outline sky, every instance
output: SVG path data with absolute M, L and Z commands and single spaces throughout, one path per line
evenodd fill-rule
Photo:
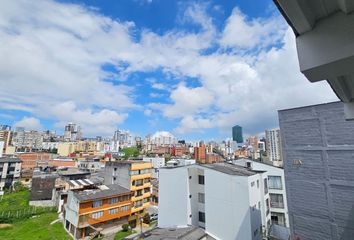
M 81 125 L 85 137 L 112 136 L 116 129 L 126 129 L 141 137 L 159 130 L 171 132 L 180 139 L 193 140 L 219 140 L 231 137 L 231 127 L 236 124 L 242 126 L 245 135 L 259 135 L 267 129 L 278 127 L 278 117 L 277 110 L 339 100 L 325 81 L 310 83 L 299 71 L 294 35 L 271 0 L 217 0 L 211 1 L 135 0 L 57 0 L 40 0 L 36 1 L 18 0 L 1 0 L 0 5 L 0 124 L 24 127 L 28 130 L 55 130 L 60 134 L 67 123 L 72 122 Z

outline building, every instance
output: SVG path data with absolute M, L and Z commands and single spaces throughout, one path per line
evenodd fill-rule
M 129 189 L 120 186 L 116 184 L 112 185 L 103 185 L 96 189 L 75 192 L 73 191 L 69 191 L 67 201 L 65 205 L 64 224 L 65 229 L 67 230 L 74 239 L 85 239 L 85 237 L 92 237 L 98 234 L 98 230 L 101 225 L 114 222 L 117 224 L 127 222 L 130 214 L 132 204 L 130 200 L 132 193 Z
M 232 127 L 232 136 L 234 142 L 235 140 L 238 144 L 243 143 L 243 140 L 242 127 L 238 125 L 236 125 Z
M 97 172 L 103 169 L 105 164 L 100 162 L 101 161 L 85 160 L 80 160 L 82 161 L 78 161 L 78 167 L 80 170 L 92 172 Z
M 281 168 L 259 162 L 243 158 L 243 159 L 232 160 L 232 163 L 238 165 L 245 167 L 252 170 L 259 171 L 264 171 L 267 176 L 269 193 L 270 205 L 271 223 L 289 228 L 289 222 L 287 202 L 286 185 L 285 186 L 284 170 Z
M 249 240 L 262 239 L 262 234 L 270 225 L 270 216 L 269 197 L 267 183 L 267 176 L 262 172 L 250 170 L 243 167 L 228 163 L 217 163 L 215 164 L 189 165 L 181 167 L 167 168 L 160 168 L 159 193 L 159 210 L 158 227 L 163 228 L 168 228 L 183 227 L 192 225 L 198 227 L 204 228 L 206 233 L 215 239 L 236 239 Z
M 56 201 L 55 196 L 55 183 L 57 176 L 58 175 L 44 174 L 33 175 L 31 186 L 31 192 L 29 201 L 29 205 L 32 206 L 43 206 L 41 207 L 55 206 Z
M 25 171 L 33 172 L 34 168 L 40 167 L 44 167 L 48 166 L 48 161 L 52 158 L 52 154 L 46 153 L 36 152 L 32 152 L 34 153 L 22 153 L 18 154 L 18 158 L 22 161 L 22 172 L 27 172 Z
M 0 141 L 4 142 L 3 149 L 3 153 L 7 154 L 7 149 L 12 143 L 12 132 L 9 130 L 5 128 L 5 129 L 0 130 Z
M 275 166 L 281 166 L 283 165 L 282 156 L 282 151 L 281 140 L 280 129 L 272 129 L 266 131 L 267 151 L 267 155 L 269 159 L 273 164 Z
M 26 131 L 22 128 L 17 128 L 17 131 L 14 132 L 12 140 L 12 144 L 17 148 L 24 149 L 22 148 L 33 149 L 41 149 L 42 147 L 43 138 L 41 133 L 37 131 L 32 130 L 28 131 Z
M 65 157 L 69 156 L 71 154 L 76 152 L 76 142 L 62 142 L 58 144 L 58 148 L 57 151 L 58 155 Z
M 151 181 L 153 168 L 152 167 L 152 163 L 137 160 L 135 161 L 128 161 L 118 160 L 116 161 L 111 161 L 106 163 L 105 170 L 105 177 L 104 177 L 106 185 L 115 184 L 120 185 L 124 187 L 133 191 L 132 202 L 131 216 L 130 220 L 131 224 L 134 224 L 139 216 L 139 214 L 142 214 L 146 208 L 150 207 L 151 187 Z
M 4 141 L 0 141 L 0 159 L 2 157 L 4 150 L 4 144 L 5 146 Z
M 205 145 L 202 145 L 198 147 L 194 147 L 194 157 L 198 163 L 205 163 L 206 159 L 206 149 Z
M 146 232 L 143 234 L 145 235 L 144 240 L 165 240 L 169 239 L 190 240 L 203 240 L 210 239 L 203 229 L 199 227 L 191 226 L 187 226 L 189 227 L 170 228 L 166 229 L 167 228 L 153 228 L 153 229 Z
M 153 170 L 152 174 L 152 178 L 157 178 L 159 177 L 158 173 L 160 168 L 165 166 L 165 158 L 163 157 L 143 157 L 143 161 L 146 162 L 150 162 L 152 165 Z
M 284 166 L 288 199 L 289 217 L 292 236 L 296 236 L 302 239 L 317 239 L 326 240 L 353 239 L 354 233 L 353 222 L 354 182 L 354 137 L 354 121 L 346 121 L 344 104 L 340 102 L 332 102 L 334 103 L 322 104 L 279 111 L 279 120 L 283 142 Z
M 184 156 L 189 154 L 189 148 L 185 146 L 172 146 L 171 149 L 171 156 L 174 156 L 179 157 Z
M 113 141 L 116 146 L 118 146 L 118 149 L 117 149 L 119 152 L 119 148 L 125 148 L 132 147 L 133 145 L 133 140 L 132 136 L 129 131 L 120 130 L 116 130 L 113 137 Z
M 64 131 L 64 137 L 63 135 L 64 141 L 70 142 L 74 142 L 81 139 L 81 127 L 73 123 L 67 123 L 69 124 L 65 126 Z
M 3 157 L 1 158 L 0 159 L 0 174 L 1 172 L 0 179 L 0 191 L 3 191 L 4 188 L 9 188 L 13 186 L 14 182 L 18 181 L 20 179 L 21 167 L 21 161 L 17 158 L 13 158 Z
M 354 119 L 354 87 L 352 84 L 354 76 L 353 70 L 354 58 L 354 16 L 353 14 L 354 6 L 351 0 L 315 1 L 285 0 L 274 0 L 281 13 L 292 28 L 296 37 L 296 47 L 298 55 L 300 70 L 310 82 L 314 82 L 326 80 L 338 97 L 344 104 L 345 119 Z
M 170 133 L 165 131 L 158 131 L 148 139 L 148 143 L 150 144 L 157 145 L 172 145 L 177 144 L 177 138 Z

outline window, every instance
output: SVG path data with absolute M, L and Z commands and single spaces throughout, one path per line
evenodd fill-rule
M 205 214 L 206 213 L 202 212 L 197 213 L 199 214 L 199 222 L 201 222 L 205 223 Z
M 143 181 L 141 178 L 140 180 L 136 180 L 135 182 L 135 186 L 142 186 L 143 185 Z
M 118 202 L 118 198 L 111 198 L 109 199 L 108 200 L 109 205 L 110 204 L 114 204 Z
M 138 197 L 143 195 L 142 190 L 139 190 L 135 191 L 135 197 Z
M 136 201 L 134 204 L 135 209 L 136 208 L 141 207 L 143 203 L 142 200 L 138 200 L 140 201 Z
M 150 201 L 150 200 L 149 196 L 148 198 L 145 198 L 143 199 L 143 203 L 146 203 Z
M 100 212 L 96 212 L 92 213 L 92 218 L 94 219 L 98 219 L 102 217 L 103 215 L 103 211 L 98 211 Z
M 145 178 L 144 181 L 144 183 L 149 183 L 150 182 L 150 178 Z
M 198 202 L 201 203 L 205 203 L 205 194 L 203 193 L 198 193 Z
M 204 176 L 202 175 L 198 175 L 198 183 L 202 185 L 204 185 Z
M 266 177 L 264 180 L 264 193 L 267 194 L 268 192 L 268 183 Z
M 117 171 L 117 168 L 114 168 L 114 171 Z
M 258 203 L 258 209 L 262 208 L 261 207 L 261 203 L 259 201 Z
M 281 194 L 270 194 L 270 204 L 272 208 L 284 208 L 283 195 Z
M 268 176 L 269 188 L 272 189 L 282 189 L 282 183 L 281 176 Z
M 251 187 L 254 187 L 255 183 L 253 180 L 251 183 Z
M 257 188 L 259 188 L 259 180 L 257 180 Z
M 99 201 L 95 201 L 92 203 L 92 207 L 94 208 L 102 206 L 102 200 L 97 200 Z
M 119 213 L 118 212 L 118 208 L 112 208 L 114 209 L 109 209 L 109 214 L 111 215 Z
M 258 234 L 258 227 L 254 232 L 254 236 L 257 236 Z
M 130 207 L 131 206 L 127 205 L 122 207 L 121 208 L 121 212 L 125 212 L 129 211 Z

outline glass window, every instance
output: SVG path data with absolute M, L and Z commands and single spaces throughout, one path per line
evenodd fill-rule
M 255 183 L 253 180 L 251 183 L 251 187 L 254 187 Z
M 114 209 L 109 209 L 109 214 L 111 215 L 119 213 L 118 212 L 118 208 L 112 208 Z
M 98 211 L 100 212 L 96 212 L 92 213 L 92 218 L 94 219 L 98 219 L 102 217 L 103 215 L 103 211 Z
M 108 200 L 109 205 L 110 204 L 114 204 L 118 202 L 118 198 L 111 198 L 109 199 Z
M 198 175 L 198 183 L 202 185 L 204 185 L 204 176 L 202 175 Z
M 205 194 L 203 193 L 198 193 L 198 202 L 201 203 L 205 203 Z
M 92 203 L 92 207 L 94 208 L 102 206 L 102 200 L 97 200 L 99 201 L 95 201 Z
M 199 214 L 199 221 L 205 223 L 205 214 L 206 213 L 202 212 L 197 213 Z
M 283 195 L 281 194 L 270 194 L 270 203 L 271 207 L 276 208 L 284 208 Z
M 127 205 L 122 207 L 121 208 L 121 212 L 125 212 L 129 211 L 130 207 L 131 206 Z
M 282 183 L 281 176 L 268 176 L 269 188 L 272 189 L 282 189 Z

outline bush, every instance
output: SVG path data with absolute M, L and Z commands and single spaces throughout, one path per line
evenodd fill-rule
M 122 230 L 125 232 L 129 231 L 129 226 L 130 228 L 129 224 L 123 224 L 122 226 Z
M 151 214 L 147 213 L 143 216 L 143 223 L 148 224 L 150 223 L 150 215 Z

